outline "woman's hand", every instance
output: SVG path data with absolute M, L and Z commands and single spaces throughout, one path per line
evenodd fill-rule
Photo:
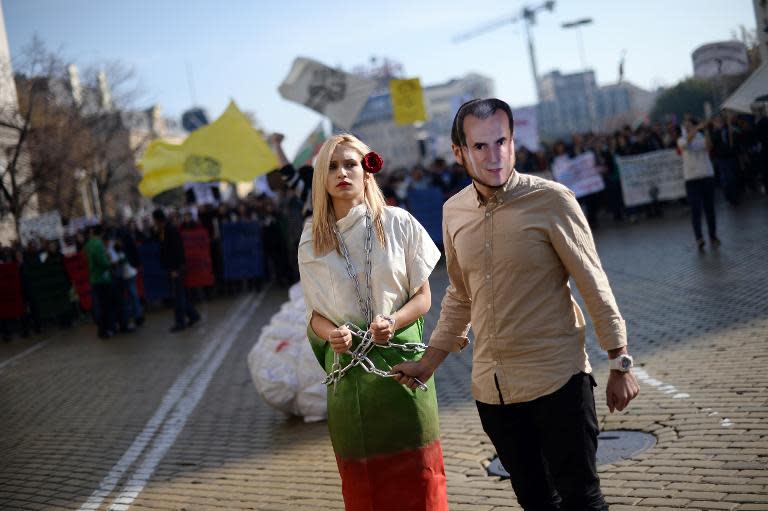
M 331 331 L 329 336 L 328 341 L 333 351 L 337 353 L 344 353 L 348 351 L 352 343 L 352 335 L 349 329 L 344 325 Z
M 379 315 L 374 318 L 369 327 L 373 335 L 373 340 L 378 344 L 386 344 L 394 335 L 394 319 L 388 319 L 385 316 Z

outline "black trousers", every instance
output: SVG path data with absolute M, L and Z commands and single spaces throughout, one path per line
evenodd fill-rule
M 701 220 L 703 210 L 705 215 L 710 239 L 716 238 L 716 220 L 714 204 L 715 188 L 714 177 L 710 177 L 691 180 L 685 182 L 687 197 L 691 210 L 693 230 L 697 240 L 703 239 Z
M 597 473 L 596 462 L 597 438 L 599 433 L 593 393 L 594 379 L 587 373 L 577 373 L 562 387 L 553 393 L 529 402 L 497 405 L 476 402 L 483 428 L 495 446 L 501 462 L 510 474 L 511 482 L 519 503 L 527 511 L 543 511 L 560 510 L 564 511 L 607 510 Z
M 117 310 L 115 300 L 116 296 L 112 283 L 104 283 L 100 284 L 93 284 L 92 287 L 95 292 L 95 296 L 97 303 L 94 304 L 94 309 L 96 312 L 96 320 L 98 327 L 98 336 L 105 336 L 110 332 L 114 333 L 115 327 Z
M 197 311 L 191 303 L 188 296 L 184 281 L 184 275 L 183 271 L 179 271 L 175 278 L 171 277 L 171 285 L 174 295 L 174 304 L 175 326 L 182 328 L 186 326 L 185 317 L 192 321 L 197 320 L 200 316 Z

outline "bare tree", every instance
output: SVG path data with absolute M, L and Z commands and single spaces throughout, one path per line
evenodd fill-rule
M 17 237 L 19 237 L 19 223 L 22 216 L 33 203 L 37 193 L 38 176 L 32 166 L 27 148 L 34 131 L 33 118 L 41 115 L 37 108 L 47 103 L 49 98 L 43 83 L 38 80 L 28 80 L 19 92 L 19 96 L 26 99 L 17 103 L 11 102 L 0 106 L 0 146 L 3 150 L 0 169 L 0 192 L 5 203 L 5 208 L 13 218 Z M 25 52 L 29 57 L 25 62 L 25 67 L 34 75 L 49 76 L 59 72 L 56 59 L 43 48 L 42 44 L 38 39 L 34 39 Z M 2 69 L 6 75 L 11 76 L 11 69 Z M 3 66 L 10 66 L 10 63 L 2 63 Z
M 81 80 L 77 70 L 57 54 L 48 50 L 40 40 L 34 38 L 14 63 L 18 105 L 8 105 L 0 115 L 0 146 L 4 147 L 5 159 L 0 154 L 0 193 L 6 204 L 5 209 L 15 220 L 17 236 L 19 220 L 36 201 L 40 211 L 57 210 L 65 217 L 81 216 L 87 211 L 84 196 L 95 195 L 97 204 L 110 207 L 100 212 L 108 216 L 116 215 L 119 205 L 127 203 L 135 208 L 138 197 L 138 173 L 135 167 L 136 155 L 145 141 L 135 139 L 124 121 L 125 112 L 130 110 L 139 93 L 132 70 L 118 61 L 87 67 Z

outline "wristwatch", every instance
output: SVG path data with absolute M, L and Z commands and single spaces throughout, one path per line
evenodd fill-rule
M 629 372 L 632 367 L 634 366 L 633 357 L 627 354 L 622 354 L 617 357 L 613 359 L 609 360 L 609 368 L 612 370 L 616 370 L 622 372 Z

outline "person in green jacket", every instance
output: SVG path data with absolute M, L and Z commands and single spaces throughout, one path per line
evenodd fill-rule
M 102 237 L 102 228 L 99 224 L 90 228 L 90 237 L 84 248 L 88 264 L 89 274 L 89 281 L 92 289 L 94 317 L 98 326 L 98 334 L 100 338 L 105 339 L 112 337 L 115 331 L 114 320 L 114 295 L 112 285 L 111 264 Z

